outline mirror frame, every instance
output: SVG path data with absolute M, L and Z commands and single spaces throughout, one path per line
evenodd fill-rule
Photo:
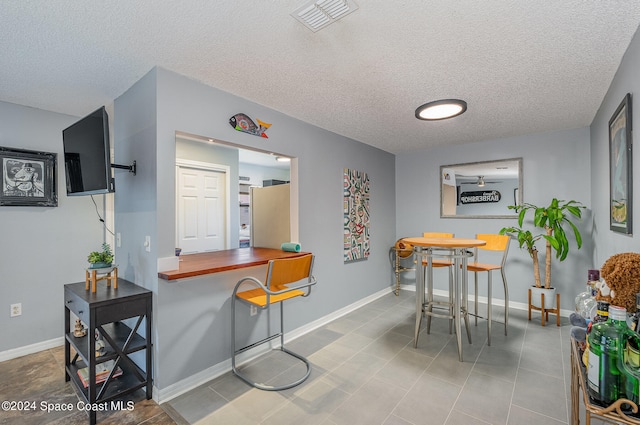
M 443 211 L 444 207 L 443 203 L 444 199 L 443 194 L 443 169 L 456 169 L 456 167 L 467 166 L 472 165 L 476 166 L 484 164 L 488 164 L 517 161 L 518 165 L 518 195 L 517 204 L 521 206 L 523 198 L 523 159 L 521 158 L 511 158 L 474 162 L 445 165 L 440 166 L 439 191 L 440 189 L 440 218 L 517 218 L 519 214 L 496 214 L 452 215 L 445 215 Z

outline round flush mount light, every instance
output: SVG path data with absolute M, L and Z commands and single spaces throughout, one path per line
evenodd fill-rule
M 442 100 L 434 101 L 426 103 L 417 108 L 415 112 L 416 118 L 423 120 L 441 120 L 451 118 L 460 115 L 465 112 L 467 108 L 467 104 L 465 101 L 457 99 L 444 99 Z

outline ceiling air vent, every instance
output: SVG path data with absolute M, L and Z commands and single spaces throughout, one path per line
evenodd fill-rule
M 316 0 L 307 3 L 290 14 L 312 31 L 315 32 L 351 13 L 359 8 L 352 0 Z

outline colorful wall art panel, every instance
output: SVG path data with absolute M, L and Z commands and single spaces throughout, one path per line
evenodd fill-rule
M 370 189 L 369 179 L 366 173 L 345 168 L 344 171 L 344 241 L 344 263 L 368 258 L 370 251 L 370 213 L 369 209 Z

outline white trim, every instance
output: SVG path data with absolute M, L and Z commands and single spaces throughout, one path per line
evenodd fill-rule
M 162 257 L 157 259 L 157 271 L 158 273 L 171 270 L 179 270 L 179 257 L 175 256 L 170 257 Z
M 528 304 L 519 302 L 509 301 L 509 308 L 512 309 L 512 308 L 517 310 L 528 311 Z M 434 289 L 434 295 L 448 297 L 448 291 L 442 290 Z M 401 289 L 409 291 L 415 292 L 415 285 L 401 285 Z M 492 303 L 494 305 L 500 306 L 504 306 L 504 299 L 499 299 L 493 298 Z M 560 314 L 561 317 L 569 317 L 573 311 L 561 309 Z M 487 298 L 483 296 L 478 296 L 478 302 L 483 304 L 487 304 Z
M 230 166 L 226 165 L 176 158 L 176 174 L 175 179 L 176 191 L 174 199 L 178 200 L 178 177 L 179 173 L 178 170 L 180 167 L 193 168 L 204 170 L 221 172 L 225 173 L 225 227 L 225 245 L 224 249 L 230 249 L 231 217 L 231 205 L 230 196 L 231 184 L 230 179 L 231 175 L 230 170 Z M 178 227 L 177 223 L 178 211 L 178 203 L 175 201 L 176 227 L 175 241 L 178 241 Z
M 58 347 L 64 345 L 64 337 L 60 337 L 25 346 L 7 350 L 0 353 L 0 362 L 39 352 L 49 349 Z

